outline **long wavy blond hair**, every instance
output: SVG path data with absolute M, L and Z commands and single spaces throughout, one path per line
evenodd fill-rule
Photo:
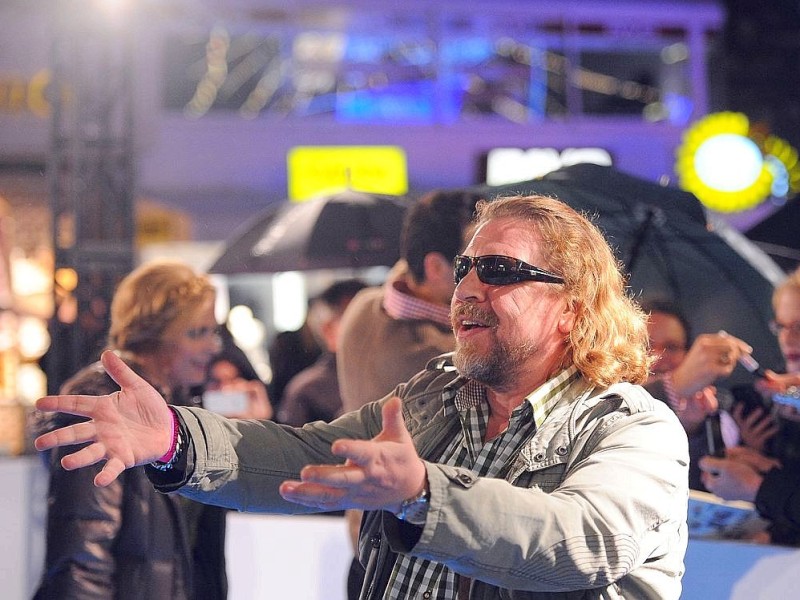
M 800 292 L 800 267 L 798 267 L 785 278 L 775 289 L 772 296 L 772 301 L 773 311 L 777 310 L 777 305 L 780 297 L 784 292 L 792 289 Z
M 563 293 L 577 316 L 569 338 L 568 349 L 572 361 L 585 378 L 596 385 L 604 387 L 616 382 L 642 383 L 646 381 L 652 359 L 649 353 L 645 313 L 626 293 L 626 286 L 619 264 L 601 232 L 590 220 L 559 200 L 542 195 L 502 197 L 478 204 L 476 217 L 478 226 L 492 219 L 511 218 L 532 223 L 542 242 L 541 250 L 546 263 L 542 266 L 564 277 Z
M 215 298 L 215 289 L 207 276 L 195 273 L 193 269 L 182 262 L 170 260 L 157 260 L 145 264 L 135 269 L 120 282 L 111 303 L 108 342 L 110 348 L 137 354 L 153 354 L 161 348 L 166 337 L 178 326 L 182 325 L 200 310 L 204 302 Z

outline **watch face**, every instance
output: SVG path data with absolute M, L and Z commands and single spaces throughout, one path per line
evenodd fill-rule
M 426 521 L 429 504 L 427 491 L 423 491 L 418 497 L 404 501 L 401 507 L 401 512 L 397 515 L 400 519 L 415 525 L 422 525 Z

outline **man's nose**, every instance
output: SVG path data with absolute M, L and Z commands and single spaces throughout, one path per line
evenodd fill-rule
M 475 268 L 472 268 L 461 280 L 455 287 L 454 297 L 462 301 L 482 301 L 485 297 L 485 290 L 486 286 L 480 280 L 477 275 Z

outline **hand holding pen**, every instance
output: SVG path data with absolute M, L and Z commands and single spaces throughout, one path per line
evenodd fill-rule
M 765 391 L 771 392 L 776 395 L 775 401 L 792 405 L 800 409 L 800 374 L 794 373 L 779 374 L 769 369 L 765 369 L 752 357 L 751 351 L 739 354 L 738 361 L 745 369 L 763 380 L 759 383 L 759 388 Z M 718 335 L 731 337 L 726 332 L 721 330 Z
M 729 335 L 725 330 L 720 330 L 717 335 L 743 343 L 746 348 L 742 348 L 737 357 L 738 363 L 749 372 L 759 377 L 763 378 L 767 377 L 767 371 L 752 357 L 752 348 L 741 340 Z
M 741 356 L 752 354 L 752 348 L 745 342 L 724 332 L 702 334 L 697 337 L 681 363 L 673 372 L 672 376 L 674 389 L 680 397 L 689 398 L 706 387 L 712 385 L 718 380 L 730 376 Z

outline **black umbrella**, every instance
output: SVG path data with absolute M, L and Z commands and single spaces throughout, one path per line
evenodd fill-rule
M 251 273 L 270 273 L 287 271 L 335 268 L 358 268 L 393 264 L 399 257 L 399 244 L 401 225 L 408 203 L 401 197 L 344 191 L 299 203 L 285 202 L 267 209 L 233 236 L 209 271 L 222 274 Z
M 800 199 L 796 198 L 788 201 L 785 205 L 762 221 L 745 232 L 746 236 L 771 257 L 788 272 L 800 267 Z
M 536 193 L 555 196 L 580 211 L 592 216 L 609 241 L 628 274 L 632 294 L 643 301 L 655 299 L 672 301 L 685 313 L 694 334 L 723 330 L 744 340 L 754 347 L 754 357 L 767 367 L 776 369 L 782 362 L 776 339 L 767 328 L 772 315 L 771 298 L 774 283 L 781 274 L 780 269 L 751 243 L 722 224 L 710 225 L 699 202 L 692 194 L 671 187 L 658 185 L 623 173 L 610 167 L 582 164 L 557 170 L 537 180 L 499 186 L 482 186 L 477 190 L 489 197 L 519 193 Z M 733 383 L 746 380 L 749 375 L 740 368 L 734 372 Z

